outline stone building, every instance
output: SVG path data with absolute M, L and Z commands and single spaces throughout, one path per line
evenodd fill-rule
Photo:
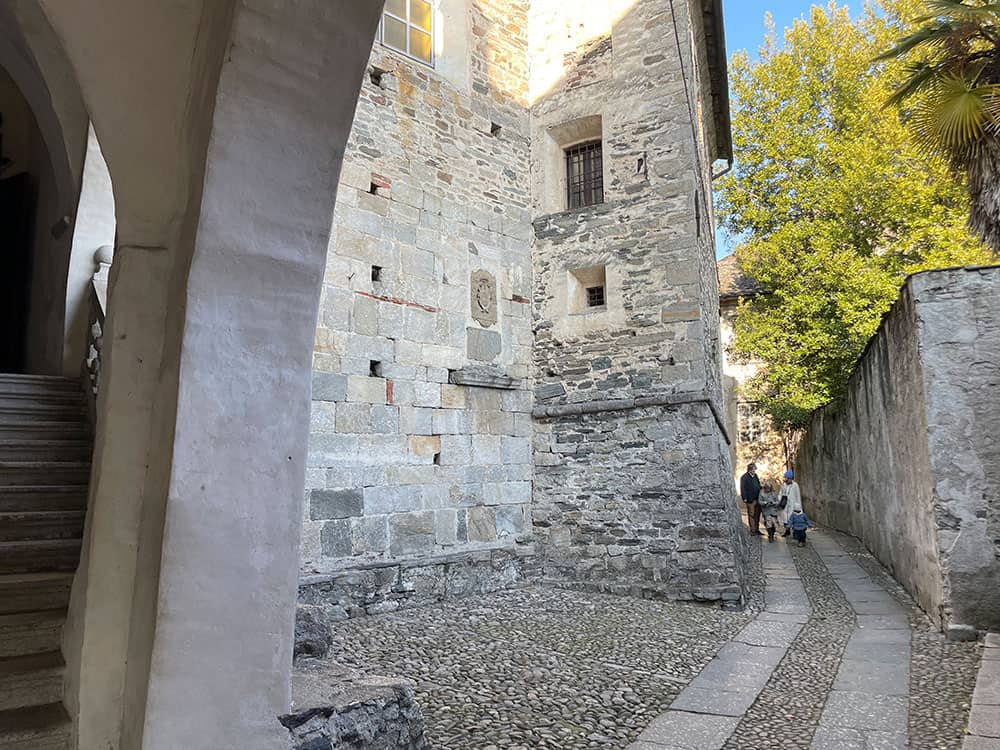
M 426 16 L 413 17 L 415 3 L 389 3 L 362 88 L 338 194 L 314 355 L 313 406 L 304 531 L 302 600 L 335 618 L 507 586 L 538 577 L 606 590 L 644 592 L 677 598 L 738 601 L 743 593 L 720 377 L 710 179 L 713 161 L 730 157 L 724 47 L 717 4 L 626 0 L 570 6 L 555 0 L 492 1 L 444 0 Z M 404 21 L 416 36 L 406 45 L 394 32 Z
M 721 342 L 723 349 L 723 372 L 727 385 L 727 418 L 733 438 L 732 457 L 736 476 L 741 475 L 749 463 L 756 463 L 760 478 L 777 486 L 781 480 L 781 475 L 789 464 L 785 439 L 755 402 L 744 397 L 741 387 L 760 370 L 761 362 L 753 360 L 747 361 L 737 360 L 733 355 L 732 348 L 735 337 L 734 322 L 741 300 L 748 300 L 762 293 L 760 286 L 742 272 L 736 254 L 731 254 L 718 261 Z
M 313 602 L 332 618 L 540 579 L 610 590 L 717 601 L 741 599 L 743 542 L 736 521 L 722 409 L 710 192 L 712 163 L 729 155 L 724 46 L 718 0 L 622 0 L 569 4 L 552 0 L 386 0 L 257 0 L 90 0 L 11 0 L 0 8 L 0 109 L 3 119 L 3 197 L 10 262 L 3 289 L 9 324 L 0 396 L 0 744 L 9 748 L 284 748 L 291 688 L 295 601 Z

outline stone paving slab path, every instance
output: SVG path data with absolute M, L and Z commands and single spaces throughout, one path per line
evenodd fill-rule
M 915 698 L 910 687 L 925 695 L 927 688 L 911 675 L 913 629 L 920 629 L 922 639 L 928 640 L 926 620 L 867 553 L 842 534 L 811 532 L 808 547 L 800 549 L 780 540 L 773 544 L 763 543 L 764 610 L 743 628 L 640 736 L 628 750 L 728 750 L 796 747 L 805 750 L 894 750 L 914 747 L 1000 750 L 1000 639 L 996 641 L 995 661 L 989 649 L 977 685 L 970 728 L 980 733 L 963 741 L 954 721 L 937 736 L 914 724 L 910 712 Z M 962 715 L 968 712 L 960 688 L 968 685 L 967 657 L 964 669 L 955 670 L 966 678 L 957 690 L 944 690 L 942 700 L 953 699 L 952 712 Z M 948 674 L 950 665 L 944 663 L 941 674 Z M 968 657 L 969 647 L 958 653 Z
M 1000 634 L 989 633 L 986 638 L 985 645 L 975 685 L 967 735 L 962 746 L 963 750 L 1000 750 Z
M 638 741 L 630 746 L 630 750 L 652 750 L 656 748 L 671 750 L 720 750 L 737 729 L 740 720 L 755 702 L 811 613 L 811 608 L 805 589 L 792 561 L 787 545 L 781 543 L 764 546 L 762 551 L 763 569 L 766 580 L 764 611 L 721 648 L 715 658 L 681 692 L 667 711 L 655 720 L 640 736 Z

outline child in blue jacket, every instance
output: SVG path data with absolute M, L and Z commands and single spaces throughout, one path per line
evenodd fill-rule
M 792 531 L 794 539 L 798 542 L 799 547 L 805 546 L 806 538 L 806 529 L 814 525 L 801 508 L 796 508 L 789 517 L 788 526 Z

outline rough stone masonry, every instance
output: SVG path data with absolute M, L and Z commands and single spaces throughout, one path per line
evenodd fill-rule
M 423 65 L 376 41 L 359 103 L 338 196 L 316 341 L 312 425 L 300 597 L 334 619 L 516 585 L 528 579 L 683 599 L 739 601 L 743 595 L 741 539 L 721 412 L 717 285 L 711 215 L 710 168 L 714 157 L 728 153 L 728 123 L 719 75 L 721 37 L 712 2 L 644 0 L 568 4 L 554 0 L 444 0 L 436 5 L 434 66 Z M 581 144 L 600 144 L 600 201 L 569 209 L 567 150 Z
M 974 637 L 976 629 L 1000 629 L 1000 605 L 995 594 L 1000 584 L 1000 458 L 1000 397 L 1000 267 L 933 270 L 911 276 L 852 375 L 845 402 L 816 412 L 795 458 L 807 511 L 824 524 L 859 537 L 933 619 L 953 637 Z

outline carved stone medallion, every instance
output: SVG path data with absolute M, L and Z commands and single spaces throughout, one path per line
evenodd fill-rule
M 484 327 L 490 327 L 497 323 L 497 296 L 496 281 L 493 275 L 484 270 L 478 270 L 471 273 L 470 285 L 472 317 Z

